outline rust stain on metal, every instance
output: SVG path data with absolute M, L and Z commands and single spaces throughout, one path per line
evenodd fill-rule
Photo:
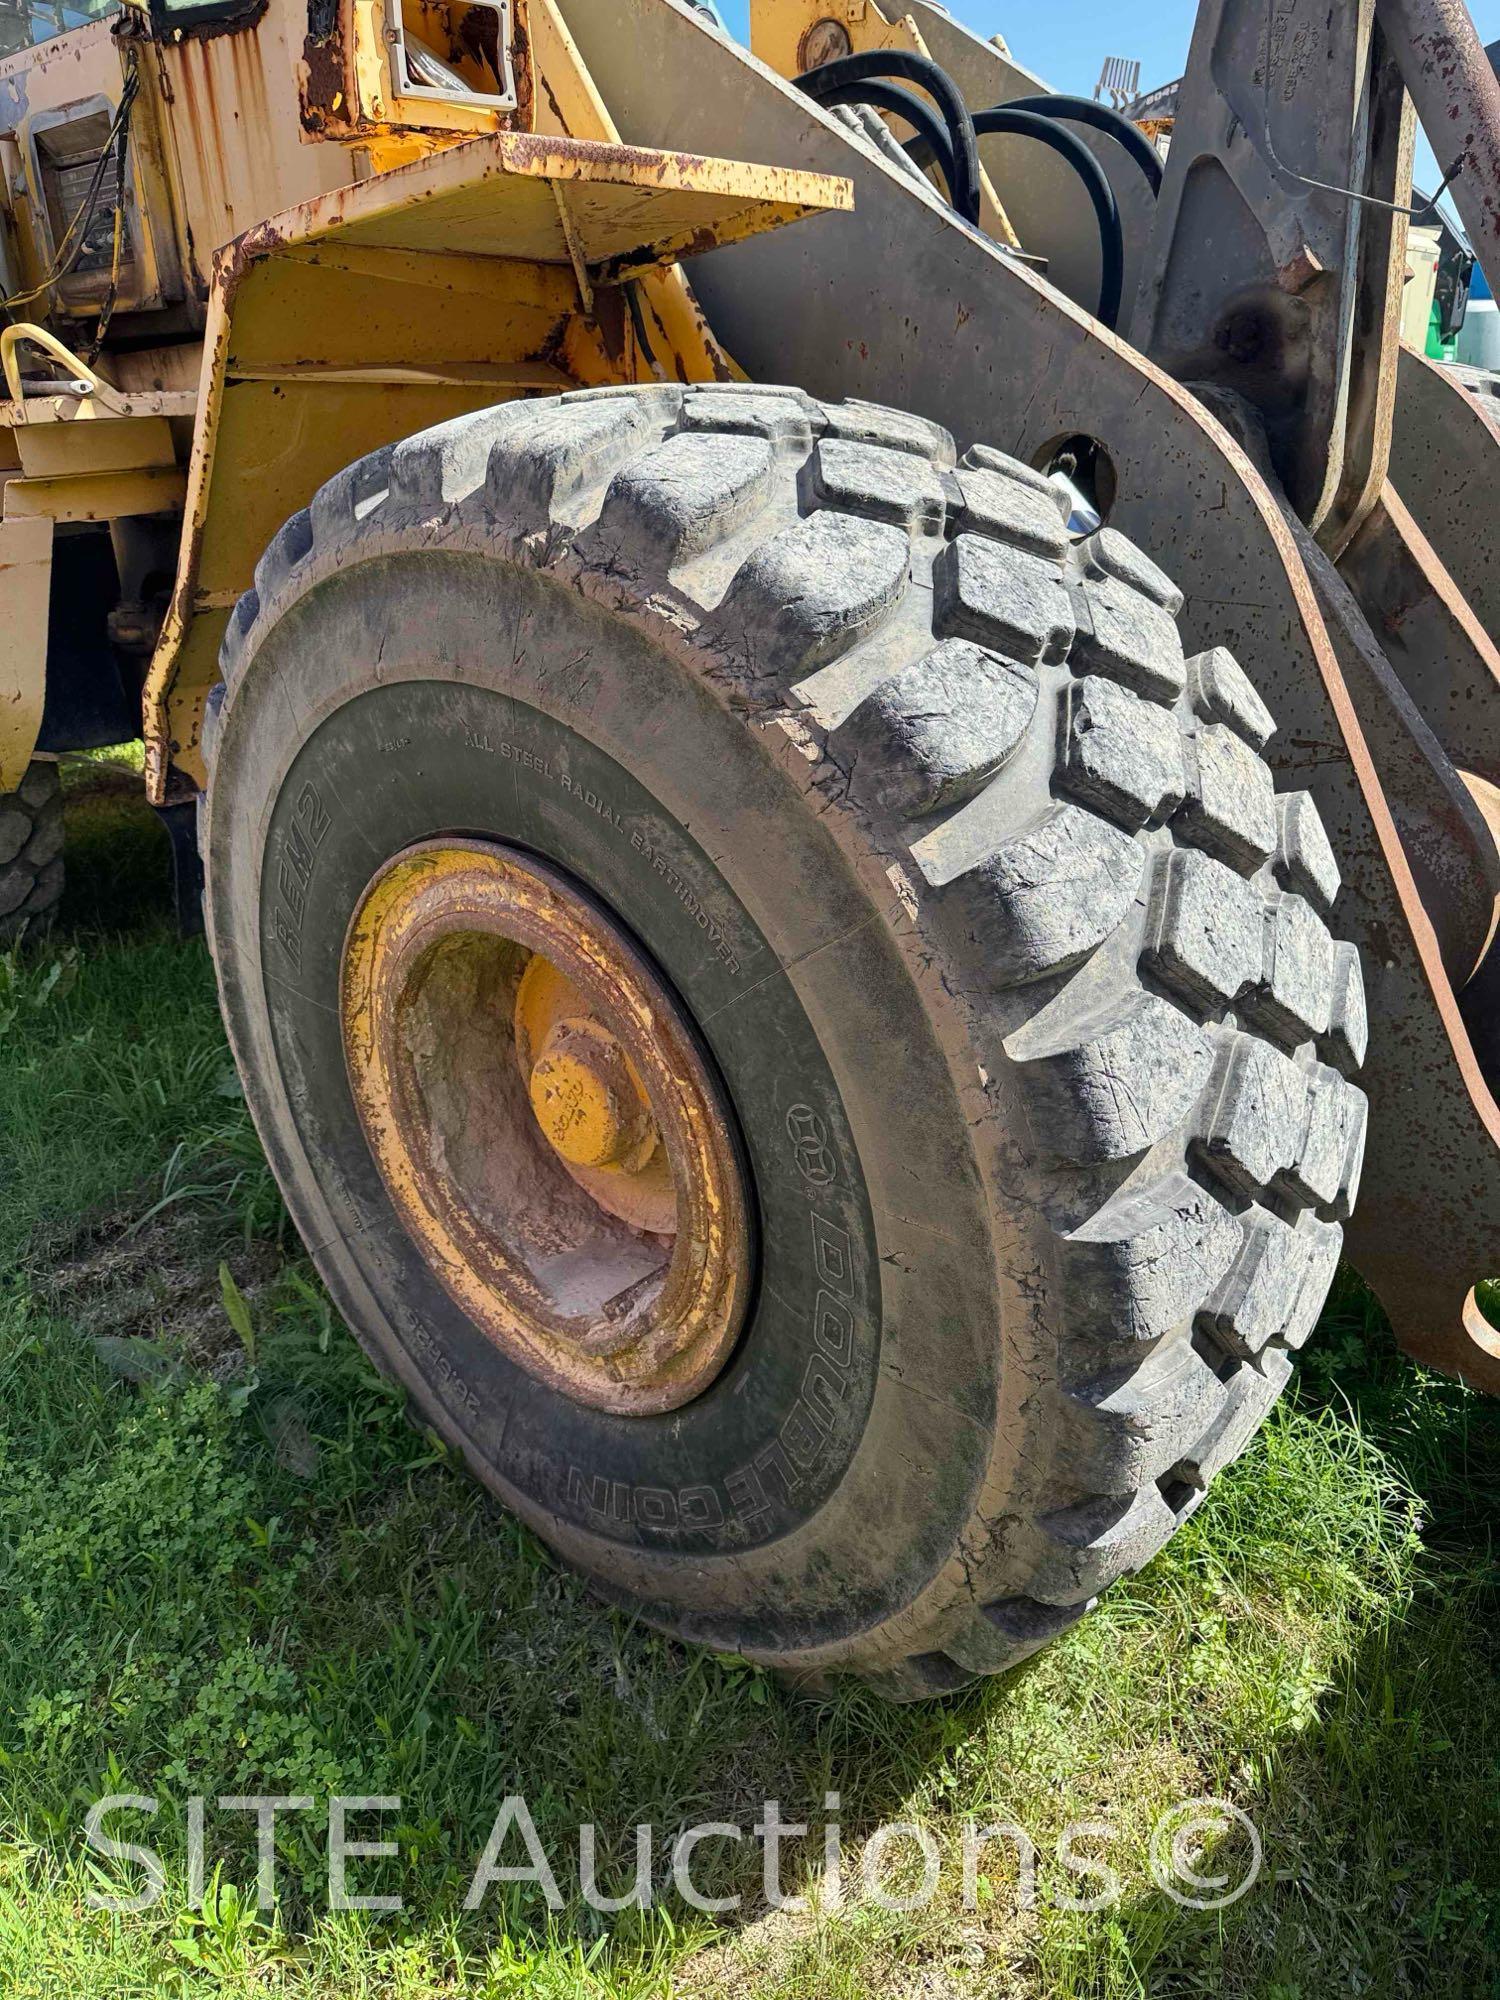
M 243 34 L 254 29 L 268 13 L 270 0 L 247 0 L 241 10 L 225 18 L 193 23 L 180 27 L 175 26 L 169 31 L 172 44 L 177 47 Z M 128 8 L 115 32 L 128 39 L 132 22 Z
M 1450 192 L 1492 289 L 1500 293 L 1500 88 L 1464 0 L 1377 0 L 1377 12 L 1444 174 L 1457 170 Z
M 1389 487 L 1340 560 L 1341 572 L 1354 588 L 1368 616 L 1387 641 L 1386 650 L 1410 694 L 1454 765 L 1500 782 L 1500 654 L 1395 489 Z

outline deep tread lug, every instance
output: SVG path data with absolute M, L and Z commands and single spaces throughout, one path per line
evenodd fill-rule
M 1118 1576 L 1141 1570 L 1170 1538 L 1179 1522 L 1154 1481 L 1126 1496 L 1098 1496 L 1044 1515 L 1039 1519 L 1032 1594 L 1046 1603 L 1086 1607 Z
M 1347 1075 L 1351 1075 L 1363 1065 L 1368 1043 L 1368 1024 L 1364 982 L 1357 949 L 1351 943 L 1339 942 L 1334 945 L 1334 959 L 1330 985 L 1329 1026 L 1321 1044 L 1321 1054 Z
M 956 451 L 951 434 L 942 427 L 925 419 L 852 398 L 841 403 L 822 406 L 827 436 L 855 440 L 927 458 L 938 468 L 950 468 L 956 463 Z
M 1137 992 L 1103 1018 L 1072 1022 L 1063 1030 L 1024 1030 L 1007 1043 L 1007 1054 L 1023 1065 L 1034 1113 L 1036 1142 L 1064 1159 L 1087 1164 L 1127 1158 L 1145 1152 L 1185 1117 L 1209 1079 L 1214 1059 L 1213 1038 L 1168 1001 Z
M 794 522 L 751 556 L 736 574 L 716 622 L 728 641 L 743 646 L 754 664 L 767 674 L 807 674 L 848 650 L 902 597 L 908 580 L 909 547 L 907 535 L 891 525 L 836 513 L 821 513 Z
M 815 449 L 812 461 L 812 486 L 815 497 L 833 507 L 914 530 L 938 531 L 945 521 L 947 501 L 941 476 L 934 468 L 912 454 L 854 440 L 824 438 Z
M 1229 1401 L 1227 1387 L 1191 1346 L 1159 1346 L 1137 1369 L 1122 1377 L 1107 1377 L 1064 1397 L 1074 1446 L 1073 1461 L 1095 1490 L 1105 1494 L 1128 1495 L 1147 1486 L 1166 1473 L 1210 1431 Z
M 934 575 L 939 624 L 943 632 L 997 649 L 1026 664 L 1063 658 L 1074 637 L 1071 602 L 1056 565 L 975 534 L 963 533 L 940 553 Z
M 29 765 L 14 793 L 0 794 L 0 949 L 9 945 L 24 934 L 38 930 L 49 921 L 62 894 L 65 868 L 61 855 L 64 837 L 64 814 L 59 767 L 54 760 L 36 759 Z
M 1250 883 L 1211 857 L 1190 849 L 1175 849 L 1158 858 L 1142 962 L 1162 983 L 1195 1005 L 1210 1011 L 1227 1008 L 1262 978 L 1265 952 L 1265 913 L 1260 896 Z
M 1247 875 L 1257 872 L 1272 852 L 1276 841 L 1273 782 L 1268 766 L 1228 727 L 1210 724 L 1189 741 L 1187 760 L 1188 795 L 1175 820 L 1184 839 Z
M 1294 1350 L 1303 1344 L 1311 1330 L 1335 1272 L 1341 1244 L 1341 1230 L 1305 1215 L 1295 1229 L 1267 1210 L 1256 1208 L 1249 1212 L 1242 1250 L 1205 1307 L 1204 1324 L 1225 1349 L 1251 1362 L 1275 1342 Z
M 946 868 L 941 845 L 924 838 L 911 851 L 930 883 L 943 888 L 942 907 L 964 925 L 983 953 L 987 972 L 1001 982 L 1024 982 L 1066 969 L 1082 960 L 1118 927 L 1135 899 L 1146 857 L 1131 838 L 1077 807 L 1063 803 L 1049 808 L 1034 823 L 1000 843 L 985 859 L 967 867 Z M 985 802 L 983 794 L 967 810 L 974 811 Z
M 1265 941 L 1265 971 L 1254 998 L 1254 1010 L 1273 1034 L 1293 1048 L 1324 1035 L 1329 1027 L 1335 962 L 1332 939 L 1322 921 L 1300 896 L 1276 896 L 1268 913 Z
M 1079 605 L 1074 663 L 1126 685 L 1141 696 L 1171 704 L 1183 693 L 1186 672 L 1182 646 L 1173 615 L 1117 578 L 1108 577 L 1080 584 L 1074 594 Z
M 1189 1320 L 1234 1263 L 1243 1243 L 1243 1225 L 1212 1195 L 1179 1169 L 1149 1186 L 1124 1190 L 1087 1222 L 1061 1239 L 1070 1304 L 1080 1326 L 1091 1330 L 1099 1343 L 1152 1343 Z
M 33 816 L 27 811 L 13 806 L 0 809 L 0 867 L 10 863 L 19 855 L 30 836 L 33 825 Z
M 61 853 L 64 840 L 64 825 L 63 804 L 60 796 L 54 796 L 41 807 L 37 814 L 33 829 L 23 848 L 24 859 L 34 871 L 40 871 Z
M 918 817 L 967 801 L 1005 764 L 1025 736 L 1037 707 L 1038 689 L 1035 672 L 967 641 L 948 639 L 875 690 L 829 738 L 830 755 L 857 775 L 860 793 L 892 811 Z
M 313 541 L 310 511 L 305 508 L 292 516 L 283 526 L 257 564 L 255 571 L 255 588 L 258 598 L 263 600 L 274 595 L 289 579 L 292 573 L 312 549 Z
M 1234 1034 L 1211 1091 L 1201 1147 L 1209 1166 L 1230 1184 L 1257 1198 L 1298 1161 L 1307 1114 L 1307 1079 L 1291 1059 L 1265 1043 L 1245 1033 Z
M 963 464 L 954 475 L 962 501 L 956 515 L 962 530 L 982 534 L 1050 561 L 1060 562 L 1068 547 L 1066 528 L 1057 504 L 1055 489 L 1038 487 L 1028 478 L 1023 480 L 1009 467 L 1002 471 Z
M 1184 596 L 1167 575 L 1139 549 L 1116 530 L 1106 527 L 1084 541 L 1080 552 L 1087 575 L 1101 579 L 1112 579 L 1136 591 L 1175 618 L 1182 609 Z
M 698 554 L 751 521 L 763 509 L 772 491 L 773 449 L 763 437 L 749 435 L 726 438 L 713 434 L 678 432 L 614 475 L 590 539 L 606 546 L 612 559 L 634 557 L 644 567 L 655 563 L 668 567 Z
M 753 393 L 754 385 L 726 386 L 689 391 L 683 400 L 680 423 L 684 430 L 725 434 L 755 435 L 790 448 L 806 448 L 822 428 L 815 409 L 787 394 Z
M 36 813 L 46 806 L 49 801 L 60 795 L 60 776 L 57 762 L 39 758 L 32 762 L 23 776 L 14 796 L 20 805 Z
M 1261 751 L 1275 732 L 1274 719 L 1229 649 L 1215 648 L 1187 661 L 1187 685 L 1193 708 L 1202 721 L 1224 725 L 1234 731 L 1252 750 Z
M 1061 781 L 1066 791 L 1131 831 L 1172 812 L 1183 801 L 1185 781 L 1181 737 L 1173 714 L 1100 676 L 1087 676 L 1069 688 L 1065 726 L 1066 744 Z
M 393 483 L 405 497 L 431 505 L 442 500 L 445 488 L 466 492 L 482 457 L 484 498 L 499 518 L 544 515 L 571 502 L 588 489 L 604 485 L 655 432 L 648 407 L 626 399 L 506 405 L 498 421 L 494 412 L 479 412 L 453 435 L 451 453 L 407 462 L 399 445 L 392 455 Z M 413 443 L 421 444 L 439 434 L 427 433 Z
M 1330 913 L 1341 888 L 1341 876 L 1323 823 L 1313 798 L 1303 791 L 1280 795 L 1277 800 L 1278 830 L 1276 873 L 1284 888 L 1304 896 L 1325 918 Z
M 895 1665 L 873 1670 L 865 1676 L 873 1688 L 886 1699 L 898 1704 L 949 1697 L 963 1692 L 972 1686 L 980 1675 L 977 1671 L 967 1668 L 944 1652 L 936 1651 L 911 1656 Z
M 1219 1472 L 1241 1455 L 1289 1379 L 1293 1364 L 1289 1354 L 1274 1347 L 1263 1354 L 1258 1367 L 1242 1367 L 1226 1386 L 1225 1404 L 1194 1447 L 1165 1476 L 1164 1483 L 1170 1486 L 1187 1485 L 1195 1491 L 1194 1506 Z

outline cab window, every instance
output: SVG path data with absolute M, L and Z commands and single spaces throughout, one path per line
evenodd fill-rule
M 26 48 L 38 45 L 117 12 L 120 0 L 0 0 L 0 59 Z

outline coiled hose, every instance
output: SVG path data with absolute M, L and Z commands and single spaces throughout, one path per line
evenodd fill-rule
M 937 106 L 951 149 L 952 171 L 948 174 L 942 150 L 933 147 L 931 155 L 947 179 L 950 203 L 964 220 L 977 227 L 980 210 L 980 170 L 974 122 L 954 81 L 932 60 L 904 50 L 862 52 L 828 62 L 796 78 L 797 86 L 820 104 L 874 101 L 866 94 L 863 101 L 844 91 L 843 86 L 897 81 L 915 84 L 927 92 Z M 899 116 L 910 117 L 908 110 L 898 107 Z M 914 121 L 923 132 L 929 130 L 922 121 Z
M 1138 165 L 1145 176 L 1154 197 L 1159 195 L 1163 177 L 1162 160 L 1143 132 L 1121 113 L 1086 98 L 1061 94 L 1039 94 L 1009 101 L 1008 108 L 1031 111 L 1050 118 L 1065 118 L 1090 127 L 1114 139 Z
M 1112 330 L 1117 327 L 1123 294 L 1124 264 L 1123 229 L 1114 193 L 1103 168 L 1079 137 L 1046 115 L 1003 104 L 972 115 L 976 136 L 1009 135 L 1029 138 L 1048 147 L 1068 162 L 1082 181 L 1098 221 L 1101 250 L 1101 268 L 1097 317 Z M 924 134 L 908 142 L 906 151 L 920 167 L 930 164 L 931 156 Z
M 910 51 L 866 51 L 824 64 L 795 79 L 799 88 L 826 108 L 859 102 L 904 119 L 916 133 L 905 149 L 919 167 L 937 166 L 955 211 L 977 227 L 980 209 L 979 137 L 995 134 L 1025 137 L 1048 147 L 1068 162 L 1083 183 L 1100 228 L 1101 270 L 1097 317 L 1113 331 L 1118 326 L 1124 286 L 1124 238 L 1118 204 L 1107 176 L 1088 146 L 1059 119 L 1087 125 L 1115 139 L 1143 171 L 1155 195 L 1161 186 L 1161 162 L 1147 138 L 1120 113 L 1086 99 L 1054 94 L 1038 95 L 970 114 L 953 80 L 935 63 Z M 938 109 L 894 81 L 897 77 L 928 92 Z
M 954 192 L 957 169 L 954 148 L 942 118 L 925 99 L 893 83 L 873 78 L 834 84 L 817 93 L 816 101 L 827 110 L 846 104 L 865 104 L 900 117 L 913 127 L 919 138 L 911 144 L 922 147 L 922 157 L 912 154 L 915 163 L 921 166 L 935 164 L 943 179 L 951 206 L 958 207 Z
M 1096 215 L 1100 236 L 1101 262 L 1097 317 L 1113 331 L 1118 327 L 1124 285 L 1124 247 L 1123 228 L 1114 192 L 1100 162 L 1077 135 L 1045 114 L 1006 104 L 974 114 L 976 136 L 1009 135 L 1028 137 L 1054 150 L 1072 166 L 1082 181 Z

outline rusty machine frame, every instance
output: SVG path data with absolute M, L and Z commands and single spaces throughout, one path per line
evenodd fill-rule
M 752 56 L 679 0 L 155 0 L 120 11 L 0 60 L 5 402 L 0 405 L 0 792 L 17 783 L 33 754 L 67 748 L 81 669 L 57 647 L 57 581 L 82 531 L 109 536 L 118 584 L 108 636 L 114 689 L 143 690 L 148 787 L 159 805 L 188 797 L 203 777 L 200 734 L 226 620 L 275 530 L 336 469 L 374 446 L 504 398 L 617 381 L 785 378 L 817 394 L 893 400 L 1038 465 L 1086 456 L 1095 500 L 1184 587 L 1186 637 L 1232 645 L 1282 719 L 1280 765 L 1313 793 L 1339 849 L 1371 997 L 1369 1166 L 1347 1245 L 1412 1355 L 1496 1389 L 1500 1347 L 1472 1287 L 1500 1269 L 1500 856 L 1500 579 L 1495 408 L 1398 340 L 1415 118 L 1421 117 L 1490 283 L 1500 287 L 1500 91 L 1461 0 L 1203 0 L 1159 192 L 1117 138 L 1075 121 L 1121 221 L 1123 310 L 1118 330 L 1096 319 L 1101 257 L 1062 161 L 1001 120 L 984 142 L 973 221 L 956 217 L 939 187 L 794 86 L 819 64 L 875 52 L 937 62 L 972 109 L 1037 97 L 1039 81 L 928 0 L 752 0 Z M 79 244 L 68 200 L 92 175 L 109 196 Z

